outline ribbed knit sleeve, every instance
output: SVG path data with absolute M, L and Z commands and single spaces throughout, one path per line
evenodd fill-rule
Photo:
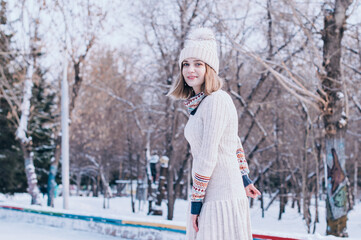
M 198 155 L 197 153 L 197 159 L 194 159 L 193 168 L 193 184 L 191 202 L 192 200 L 192 214 L 199 214 L 205 194 L 208 183 L 217 162 L 219 146 L 221 138 L 227 125 L 227 119 L 228 103 L 227 98 L 220 94 L 215 94 L 208 97 L 203 104 L 206 111 L 202 111 L 203 133 L 201 147 Z

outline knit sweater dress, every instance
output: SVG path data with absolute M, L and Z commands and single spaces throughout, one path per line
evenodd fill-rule
M 240 164 L 237 158 L 236 151 L 241 145 L 238 135 L 238 118 L 235 106 L 230 96 L 224 90 L 218 90 L 205 98 L 198 107 L 196 113 L 190 116 L 184 131 L 185 136 L 190 145 L 193 158 L 192 172 L 193 180 L 192 200 L 201 201 L 202 205 L 198 220 L 199 231 L 196 233 L 192 225 L 190 206 L 188 212 L 186 240 L 251 240 L 252 238 L 249 211 L 249 206 L 243 183 L 242 176 L 240 169 Z

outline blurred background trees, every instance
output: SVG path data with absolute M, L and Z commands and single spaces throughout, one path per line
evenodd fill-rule
M 69 60 L 68 73 L 71 101 L 70 142 L 71 180 L 78 187 L 77 194 L 104 195 L 104 207 L 109 207 L 109 198 L 117 192 L 113 189 L 117 180 L 137 182 L 139 199 L 150 178 L 150 155 L 167 156 L 169 160 L 165 175 L 164 199 L 168 205 L 167 219 L 173 219 L 174 201 L 178 198 L 187 199 L 190 182 L 191 153 L 182 133 L 189 115 L 180 101 L 175 101 L 165 96 L 179 74 L 178 57 L 189 31 L 194 27 L 205 26 L 213 29 L 219 43 L 220 75 L 225 81 L 224 89 L 232 96 L 239 114 L 239 131 L 251 170 L 250 176 L 263 193 L 259 201 L 250 202 L 256 207 L 260 206 L 264 215 L 271 204 L 279 204 L 279 220 L 286 209 L 286 203 L 291 202 L 303 216 L 309 232 L 314 232 L 318 221 L 318 201 L 326 201 L 327 182 L 332 166 L 332 147 L 327 147 L 327 139 L 332 139 L 335 131 L 342 131 L 343 149 L 335 148 L 344 175 L 345 195 L 342 205 L 347 213 L 359 197 L 360 177 L 359 165 L 361 110 L 361 94 L 360 89 L 361 61 L 360 1 L 270 1 L 214 1 L 210 0 L 138 1 L 130 3 L 111 1 L 24 1 L 14 4 L 1 3 L 1 39 L 0 119 L 1 125 L 0 144 L 0 190 L 6 193 L 26 190 L 24 158 L 15 134 L 18 124 L 28 59 L 37 59 L 31 100 L 28 136 L 32 137 L 35 170 L 40 189 L 48 188 L 50 198 L 55 195 L 50 189 L 61 183 L 58 168 L 60 160 L 59 110 L 62 52 L 68 37 L 67 53 Z M 37 42 L 35 49 L 23 48 L 24 36 Z M 150 186 L 153 192 L 145 198 L 154 205 L 157 186 Z M 38 28 L 26 32 L 22 26 L 30 22 Z M 159 183 L 160 162 L 155 169 L 159 171 L 154 183 Z M 337 38 L 340 45 L 327 46 Z M 343 235 L 343 228 L 330 234 Z M 311 204 L 316 206 L 313 213 L 310 209 Z M 118 191 L 125 186 L 118 183 Z

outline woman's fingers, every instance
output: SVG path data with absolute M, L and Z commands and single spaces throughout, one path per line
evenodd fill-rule
M 248 192 L 248 196 L 254 198 L 255 198 L 255 192 L 251 189 L 249 189 Z
M 198 216 L 200 215 L 195 215 L 193 214 L 191 215 L 192 217 L 193 228 L 194 228 L 197 233 L 199 229 L 198 228 Z
M 261 193 L 258 189 L 254 187 L 254 188 L 256 192 L 256 194 L 260 196 L 261 194 Z
M 256 197 L 261 195 L 260 191 L 255 187 L 253 186 L 255 185 L 251 184 L 247 186 L 246 189 L 246 195 L 249 197 L 256 198 Z

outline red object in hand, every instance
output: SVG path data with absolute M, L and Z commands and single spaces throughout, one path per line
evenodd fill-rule
M 249 197 L 256 198 L 256 197 L 261 195 L 260 191 L 252 184 L 250 184 L 245 188 L 246 194 Z

